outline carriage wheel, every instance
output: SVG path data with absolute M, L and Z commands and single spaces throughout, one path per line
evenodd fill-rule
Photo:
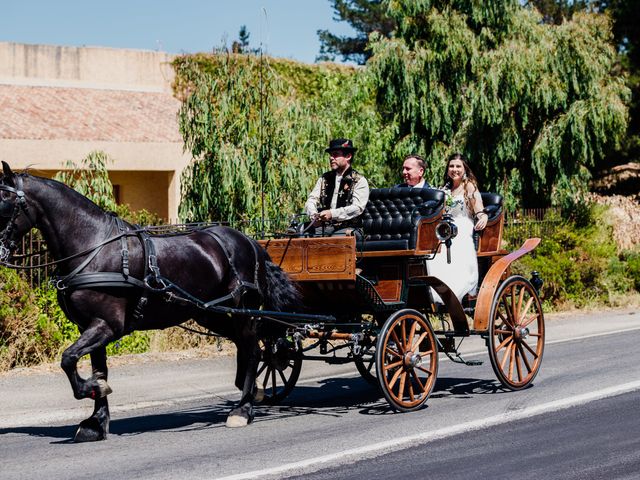
M 427 400 L 435 384 L 438 365 L 438 348 L 435 335 L 429 321 L 421 314 L 415 310 L 405 309 L 392 314 L 385 323 L 379 335 L 376 350 L 376 365 L 379 384 L 386 399 L 394 409 L 405 412 L 419 409 Z
M 379 385 L 376 372 L 375 337 L 366 337 L 370 339 L 371 343 L 363 344 L 361 346 L 361 351 L 360 355 L 354 355 L 353 358 L 355 365 L 362 378 L 366 380 L 370 384 L 377 387 Z
M 259 342 L 260 352 L 260 360 L 258 367 L 256 381 L 258 388 L 262 390 L 263 396 L 259 403 L 268 404 L 274 404 L 279 402 L 288 396 L 293 389 L 299 377 L 302 364 L 302 351 L 296 351 L 295 346 L 290 342 L 284 339 L 273 340 L 271 339 L 266 339 Z M 278 346 L 277 347 L 274 354 L 274 345 Z
M 528 280 L 521 276 L 511 276 L 502 284 L 498 290 L 492 306 L 489 325 L 489 355 L 493 369 L 501 383 L 506 387 L 512 390 L 519 390 L 529 386 L 537 374 L 541 364 L 543 354 L 545 333 L 543 312 L 537 292 Z

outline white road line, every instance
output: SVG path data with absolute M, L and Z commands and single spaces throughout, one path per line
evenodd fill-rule
M 334 467 L 349 462 L 374 457 L 400 449 L 418 443 L 424 443 L 458 434 L 490 427 L 543 414 L 562 410 L 606 398 L 626 393 L 640 389 L 640 381 L 635 381 L 587 393 L 545 403 L 539 405 L 506 412 L 486 418 L 451 426 L 434 431 L 402 437 L 386 441 L 363 446 L 336 453 L 285 464 L 275 467 L 252 471 L 218 478 L 217 480 L 239 480 L 280 476 L 286 474 L 297 474 L 313 472 L 328 466 Z

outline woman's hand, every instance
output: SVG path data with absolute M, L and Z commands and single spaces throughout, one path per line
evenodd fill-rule
M 488 219 L 488 215 L 484 212 L 479 212 L 476 216 L 477 221 L 476 221 L 474 229 L 477 231 L 482 230 L 486 227 Z

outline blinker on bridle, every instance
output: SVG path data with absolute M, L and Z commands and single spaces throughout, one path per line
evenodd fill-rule
M 23 189 L 23 182 L 21 176 L 15 176 L 16 188 L 0 183 L 0 190 L 15 194 L 17 199 L 13 203 L 3 200 L 0 203 L 0 217 L 10 219 L 0 235 L 0 263 L 6 263 L 12 252 L 16 250 L 17 246 L 16 242 L 11 238 L 16 227 L 17 229 L 16 220 L 21 210 L 27 214 L 27 205 L 25 195 Z

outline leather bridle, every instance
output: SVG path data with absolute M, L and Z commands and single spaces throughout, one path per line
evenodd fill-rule
M 23 179 L 19 176 L 15 176 L 15 188 L 0 182 L 0 190 L 9 192 L 15 195 L 17 199 L 13 202 L 9 202 L 3 199 L 0 203 L 8 204 L 12 207 L 6 209 L 1 207 L 0 212 L 0 218 L 9 218 L 8 222 L 4 229 L 0 233 L 0 263 L 6 262 L 18 246 L 16 242 L 13 238 L 14 233 L 17 228 L 17 219 L 21 212 L 24 213 L 32 227 L 34 224 L 28 212 L 28 206 L 23 188 Z

